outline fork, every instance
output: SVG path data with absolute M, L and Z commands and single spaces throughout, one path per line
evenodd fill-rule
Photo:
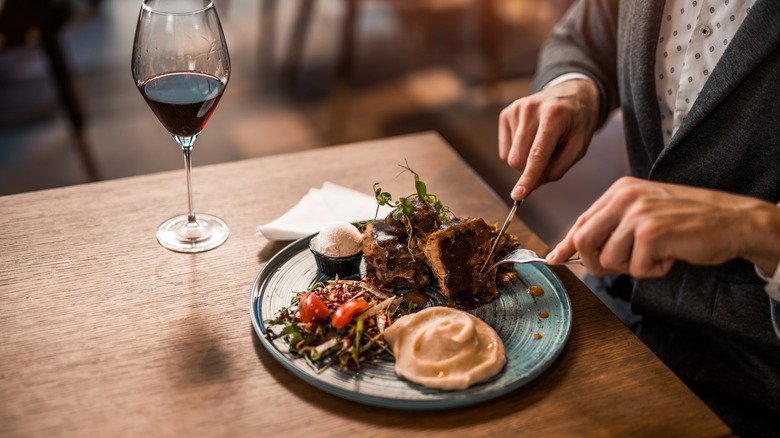
M 539 256 L 533 251 L 519 246 L 517 249 L 513 250 L 492 266 L 488 271 L 492 270 L 502 264 L 511 263 L 523 264 L 528 263 L 541 263 L 548 264 L 546 259 Z M 582 264 L 581 258 L 574 258 L 558 263 L 559 265 L 573 264 L 577 263 Z

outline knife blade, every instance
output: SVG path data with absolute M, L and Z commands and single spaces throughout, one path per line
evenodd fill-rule
M 511 209 L 508 215 L 500 229 L 493 243 L 489 253 L 479 272 L 480 276 L 487 265 L 490 261 L 494 252 L 501 238 L 505 232 L 507 228 L 515 214 L 519 205 L 522 204 L 523 200 L 518 200 L 520 201 L 515 200 Z

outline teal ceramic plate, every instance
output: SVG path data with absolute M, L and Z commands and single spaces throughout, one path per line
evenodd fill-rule
M 464 390 L 449 391 L 426 388 L 395 376 L 392 361 L 377 361 L 366 364 L 357 372 L 345 372 L 333 366 L 318 374 L 306 362 L 291 355 L 283 339 L 270 340 L 266 338 L 267 327 L 264 321 L 272 319 L 278 310 L 289 305 L 294 292 L 305 290 L 315 281 L 321 280 L 313 257 L 308 248 L 310 236 L 292 243 L 270 260 L 254 281 L 251 292 L 251 317 L 254 328 L 261 342 L 274 358 L 300 378 L 320 389 L 340 397 L 361 403 L 384 407 L 407 409 L 444 409 L 470 405 L 498 397 L 514 390 L 533 380 L 551 365 L 562 350 L 568 338 L 572 319 L 570 302 L 562 283 L 547 266 L 536 264 L 515 265 L 519 280 L 510 286 L 501 288 L 501 298 L 469 312 L 493 326 L 506 346 L 507 364 L 503 371 L 493 378 Z M 529 285 L 540 285 L 545 291 L 543 296 L 535 298 L 526 293 Z M 426 292 L 434 303 L 442 301 L 435 287 L 430 287 Z M 550 317 L 543 319 L 537 315 L 541 311 L 547 311 Z M 532 336 L 537 332 L 543 337 L 537 340 Z

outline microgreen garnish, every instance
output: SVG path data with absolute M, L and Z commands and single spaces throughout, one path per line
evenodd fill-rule
M 373 188 L 377 202 L 377 208 L 375 214 L 375 220 L 380 206 L 387 205 L 395 209 L 392 213 L 393 219 L 401 221 L 403 217 L 411 219 L 414 214 L 414 206 L 411 199 L 415 197 L 429 204 L 434 208 L 438 215 L 441 222 L 446 223 L 450 222 L 450 211 L 435 194 L 428 193 L 426 184 L 421 180 L 420 175 L 411 168 L 405 159 L 405 164 L 398 164 L 403 170 L 399 175 L 409 171 L 414 177 L 414 181 L 416 193 L 411 194 L 404 197 L 399 197 L 397 201 L 393 202 L 391 194 L 385 191 L 380 187 L 378 182 L 373 184 Z

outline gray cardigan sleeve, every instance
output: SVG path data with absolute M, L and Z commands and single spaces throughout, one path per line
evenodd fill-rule
M 569 10 L 553 31 L 550 37 L 543 45 L 536 74 L 531 88 L 535 92 L 541 90 L 549 81 L 563 74 L 574 72 L 581 73 L 593 79 L 601 91 L 599 124 L 604 122 L 609 112 L 619 105 L 617 82 L 617 38 L 618 0 L 578 0 Z

